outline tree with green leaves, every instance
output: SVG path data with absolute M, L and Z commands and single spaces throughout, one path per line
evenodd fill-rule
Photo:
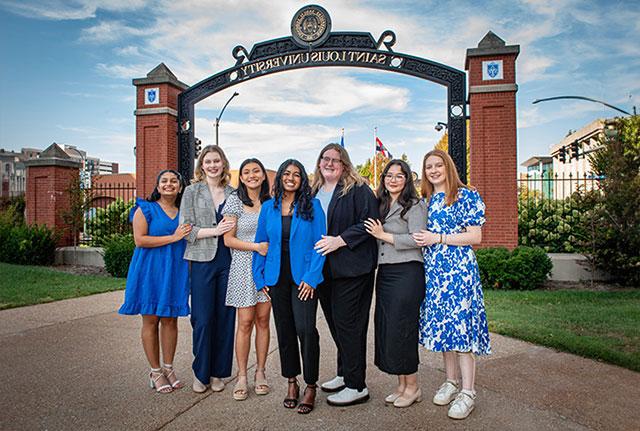
M 600 139 L 602 146 L 589 157 L 594 173 L 602 177 L 601 186 L 601 193 L 591 214 L 592 229 L 592 256 L 597 266 L 612 274 L 622 283 L 631 285 L 640 286 L 640 116 L 635 115 L 629 117 L 616 119 L 611 129 L 607 129 Z

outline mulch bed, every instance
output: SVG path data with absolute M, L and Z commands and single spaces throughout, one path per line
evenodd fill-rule
M 51 269 L 67 273 L 78 275 L 108 276 L 108 277 L 112 276 L 102 267 L 88 266 L 76 265 L 58 265 L 50 267 Z

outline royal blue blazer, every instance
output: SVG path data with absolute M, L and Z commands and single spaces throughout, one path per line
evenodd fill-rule
M 295 283 L 299 285 L 303 281 L 315 289 L 323 280 L 322 273 L 325 257 L 314 250 L 314 245 L 326 232 L 325 215 L 318 199 L 314 198 L 312 202 L 313 206 L 313 220 L 305 220 L 298 216 L 298 206 L 294 207 L 290 233 L 289 248 L 291 271 Z M 262 204 L 255 238 L 255 242 L 269 242 L 267 256 L 261 256 L 258 252 L 253 252 L 252 271 L 257 290 L 261 290 L 266 286 L 272 287 L 278 282 L 281 264 L 282 222 L 281 207 L 275 208 L 273 198 Z

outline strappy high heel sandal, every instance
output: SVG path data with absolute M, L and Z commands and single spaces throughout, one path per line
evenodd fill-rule
M 163 373 L 161 369 L 151 369 L 149 376 L 149 382 L 150 388 L 155 389 L 156 392 L 165 394 L 170 393 L 174 390 L 166 377 Z
M 162 370 L 163 374 L 167 379 L 172 388 L 176 390 L 184 387 L 184 385 L 181 381 L 176 375 L 175 370 L 172 365 L 165 364 Z
M 267 395 L 270 391 L 270 386 L 267 381 L 265 375 L 265 369 L 256 369 L 254 379 L 254 390 L 257 395 Z M 263 374 L 263 378 L 258 378 L 258 372 Z
M 301 402 L 298 406 L 298 414 L 308 414 L 312 412 L 314 408 L 317 387 L 316 383 L 312 385 L 307 385 L 304 392 L 303 397 L 303 401 L 305 400 L 306 394 L 308 390 L 313 393 L 312 402 Z
M 288 379 L 288 390 L 295 388 L 295 397 L 290 399 L 288 391 L 287 397 L 283 401 L 283 405 L 285 408 L 292 409 L 296 407 L 298 402 L 300 388 L 296 378 Z

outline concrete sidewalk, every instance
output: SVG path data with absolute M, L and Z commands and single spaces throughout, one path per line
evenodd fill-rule
M 233 382 L 221 393 L 194 394 L 190 389 L 191 331 L 188 319 L 179 319 L 180 336 L 175 365 L 179 374 L 189 386 L 172 394 L 160 395 L 149 389 L 146 378 L 147 366 L 139 340 L 140 319 L 116 314 L 124 292 L 113 292 L 88 297 L 10 310 L 0 311 L 0 430 L 277 430 L 300 429 L 344 430 L 353 429 L 382 430 L 447 429 L 502 430 L 640 430 L 640 373 L 586 359 L 493 334 L 492 341 L 494 354 L 477 362 L 477 408 L 467 420 L 457 423 L 447 418 L 446 408 L 433 405 L 430 398 L 444 378 L 440 356 L 421 349 L 420 383 L 426 400 L 407 409 L 398 409 L 384 404 L 384 397 L 393 390 L 395 377 L 383 374 L 373 364 L 373 324 L 370 328 L 368 380 L 371 400 L 363 405 L 336 409 L 326 404 L 326 394 L 319 392 L 316 410 L 306 417 L 281 407 L 287 383 L 281 376 L 274 328 L 266 374 L 272 387 L 271 395 L 258 397 L 251 390 L 249 400 L 237 403 L 231 396 Z M 321 379 L 332 378 L 335 365 L 335 350 L 320 310 L 318 326 L 321 337 Z

